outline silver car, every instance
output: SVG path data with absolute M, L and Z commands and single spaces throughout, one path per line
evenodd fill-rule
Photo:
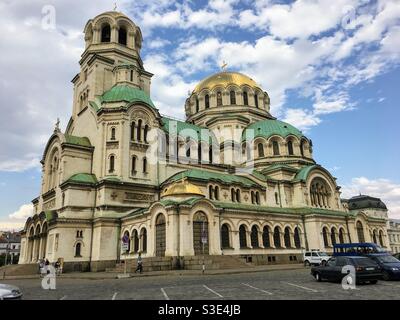
M 21 290 L 17 287 L 12 285 L 5 284 L 1 284 L 0 282 L 0 300 L 17 300 L 22 298 L 22 294 Z

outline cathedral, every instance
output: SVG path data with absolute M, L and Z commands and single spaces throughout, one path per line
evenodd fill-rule
M 27 220 L 22 234 L 20 264 L 35 263 L 44 256 L 52 263 L 62 258 L 65 270 L 86 270 L 99 271 L 114 267 L 120 261 L 134 261 L 140 253 L 145 261 L 169 261 L 166 268 L 186 268 L 193 257 L 200 256 L 239 259 L 258 264 L 301 262 L 303 251 L 314 249 L 331 252 L 333 244 L 349 242 L 374 242 L 389 248 L 386 226 L 387 209 L 379 199 L 361 196 L 345 200 L 340 197 L 340 189 L 331 173 L 314 160 L 312 141 L 294 126 L 276 119 L 270 112 L 269 94 L 250 76 L 224 69 L 200 81 L 188 95 L 184 105 L 186 121 L 161 114 L 151 99 L 151 73 L 145 69 L 140 54 L 142 43 L 141 30 L 128 16 L 116 11 L 103 13 L 88 21 L 84 29 L 85 48 L 79 61 L 80 71 L 73 79 L 73 99 L 72 114 L 64 133 L 57 124 L 44 149 L 42 160 L 42 181 L 40 195 L 32 200 L 35 214 Z

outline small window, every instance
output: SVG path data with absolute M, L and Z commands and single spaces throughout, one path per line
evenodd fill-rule
M 135 122 L 132 122 L 131 125 L 131 135 L 130 133 L 131 137 L 131 141 L 134 141 L 135 137 Z
M 209 101 L 209 95 L 207 95 L 209 94 L 205 95 L 205 107 L 207 110 L 210 106 Z
M 145 158 L 143 158 L 143 173 L 147 173 L 147 159 Z
M 222 106 L 222 96 L 221 92 L 217 92 L 217 106 Z
M 278 194 L 279 193 L 275 192 L 275 201 L 278 206 L 279 204 L 279 199 Z
M 75 257 L 81 257 L 81 243 L 77 243 L 75 247 Z
M 132 175 L 136 173 L 136 160 L 137 160 L 136 156 L 133 156 L 132 159 L 131 171 Z
M 111 128 L 111 136 L 110 140 L 116 140 L 116 129 L 115 128 Z
M 260 107 L 259 106 L 258 99 L 258 95 L 256 94 L 255 93 L 254 98 L 256 108 Z
M 199 112 L 199 100 L 200 99 L 196 98 L 196 112 Z
M 235 91 L 231 90 L 233 91 L 230 91 L 230 103 L 231 105 L 235 105 L 236 103 L 236 98 Z
M 236 198 L 236 194 L 235 189 L 232 188 L 231 191 L 231 201 L 234 202 L 235 202 Z
M 289 140 L 287 144 L 288 149 L 288 153 L 289 155 L 293 155 L 294 154 L 293 149 L 293 144 L 291 140 Z
M 142 121 L 141 118 L 138 122 L 137 131 L 137 140 L 140 141 L 141 141 L 141 137 L 142 125 Z
M 212 200 L 213 200 L 214 192 L 213 186 L 209 186 L 209 199 Z
M 215 200 L 219 200 L 219 187 L 217 186 L 215 186 L 214 191 L 214 196 Z
M 280 154 L 279 149 L 279 145 L 277 141 L 273 141 L 273 153 L 274 155 L 278 155 Z
M 248 105 L 248 95 L 247 91 L 244 91 L 243 94 L 243 101 L 244 105 Z
M 112 156 L 110 156 L 109 161 L 109 171 L 110 173 L 114 172 L 115 168 L 115 158 L 112 154 Z
M 131 70 L 130 73 L 130 81 L 133 82 L 133 70 Z
M 144 142 L 147 143 L 148 143 L 147 138 L 149 128 L 148 125 L 145 125 L 144 130 Z
M 239 202 L 240 202 L 240 189 L 237 189 L 236 192 L 236 201 Z
M 258 146 L 258 156 L 259 158 L 264 157 L 264 148 L 262 143 L 259 143 Z

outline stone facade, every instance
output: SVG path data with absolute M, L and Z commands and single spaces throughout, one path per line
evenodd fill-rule
M 56 127 L 46 146 L 41 163 L 43 169 L 41 194 L 33 200 L 35 215 L 27 220 L 21 242 L 22 248 L 20 263 L 31 263 L 44 256 L 54 263 L 60 257 L 70 270 L 104 270 L 122 259 L 135 259 L 140 251 L 143 257 L 170 257 L 174 259 L 199 255 L 227 255 L 252 257 L 256 263 L 272 263 L 299 260 L 305 248 L 331 251 L 334 242 L 374 241 L 373 230 L 381 234 L 382 246 L 389 247 L 386 229 L 386 210 L 379 216 L 365 208 L 356 211 L 343 205 L 336 179 L 324 168 L 315 162 L 312 151 L 312 141 L 296 128 L 273 117 L 270 113 L 270 100 L 268 95 L 254 80 L 240 73 L 223 71 L 209 77 L 198 84 L 185 103 L 186 121 L 179 121 L 161 115 L 150 98 L 152 74 L 144 69 L 140 54 L 142 39 L 140 29 L 126 16 L 117 12 L 106 12 L 88 21 L 84 29 L 86 46 L 80 61 L 80 71 L 73 79 L 74 86 L 72 116 L 64 133 Z M 127 243 L 122 247 L 121 238 Z
M 389 239 L 389 243 L 392 253 L 400 253 L 400 220 L 396 219 L 390 219 L 388 222 L 387 230 Z

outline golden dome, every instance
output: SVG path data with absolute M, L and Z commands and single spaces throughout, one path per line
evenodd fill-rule
M 251 87 L 255 87 L 260 88 L 260 87 L 254 80 L 247 76 L 243 74 L 236 72 L 231 72 L 223 71 L 210 76 L 204 79 L 197 85 L 193 91 L 193 93 L 197 93 L 204 89 L 211 89 L 216 86 L 219 85 L 226 87 L 231 84 L 234 84 L 238 86 L 247 85 Z
M 204 196 L 204 195 L 200 189 L 200 188 L 195 185 L 190 183 L 186 180 L 182 181 L 178 181 L 169 186 L 168 188 L 164 190 L 162 196 L 172 196 L 187 195 L 191 195 Z

